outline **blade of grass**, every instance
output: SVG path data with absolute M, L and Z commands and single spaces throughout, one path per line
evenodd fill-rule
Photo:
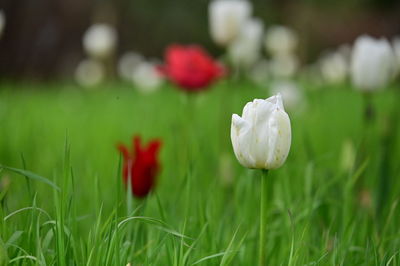
M 58 191 L 60 191 L 60 188 L 48 179 L 32 172 L 16 168 L 10 167 L 4 165 L 0 165 L 0 167 L 23 176 L 27 177 L 31 179 L 39 181 L 51 186 L 53 188 Z

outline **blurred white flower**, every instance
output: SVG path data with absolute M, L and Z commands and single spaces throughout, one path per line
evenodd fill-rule
M 358 37 L 354 45 L 353 50 L 350 70 L 353 84 L 360 90 L 367 91 L 371 91 L 381 89 L 383 89 L 394 76 L 395 70 L 394 53 L 389 43 L 386 39 L 375 39 L 369 36 L 365 35 Z
M 105 74 L 105 70 L 103 65 L 99 62 L 95 60 L 89 59 L 85 59 L 79 63 L 75 72 L 75 78 L 78 84 L 84 87 L 92 87 L 99 84 L 104 80 Z
M 235 39 L 239 33 L 241 25 L 248 19 L 252 12 L 252 6 L 250 2 L 246 0 L 215 0 L 209 3 L 209 23 L 211 36 L 215 43 L 223 46 L 227 45 Z
M 319 64 L 321 73 L 324 80 L 330 83 L 338 83 L 343 82 L 347 78 L 348 72 L 349 67 L 346 59 L 341 52 L 335 51 L 337 52 L 331 52 L 324 55 L 320 60 Z
M 111 56 L 114 51 L 116 47 L 117 41 L 117 33 L 115 29 L 111 26 L 107 24 L 102 24 L 98 23 L 100 24 L 95 24 L 89 27 L 85 33 L 83 39 L 83 44 L 84 48 L 88 55 L 94 58 L 102 59 Z
M 244 166 L 249 168 L 264 169 L 275 169 L 280 167 L 285 161 L 289 152 L 291 143 L 291 129 L 289 116 L 285 112 L 280 94 L 264 100 L 260 99 L 256 99 L 252 102 L 247 103 L 243 110 L 242 118 L 236 114 L 232 114 L 231 135 L 231 139 L 233 146 L 234 152 L 239 162 Z
M 121 56 L 118 62 L 118 72 L 121 78 L 125 79 L 126 80 L 132 81 L 132 77 L 135 69 L 144 59 L 143 56 L 137 53 L 133 52 L 127 52 Z
M 272 26 L 267 30 L 265 40 L 265 46 L 267 50 L 271 55 L 276 56 L 284 56 L 293 53 L 297 47 L 298 43 L 298 39 L 297 35 L 295 31 L 287 27 L 279 25 L 275 25 L 277 26 Z
M 159 73 L 156 68 L 154 64 L 150 62 L 142 61 L 134 68 L 132 79 L 136 87 L 139 91 L 149 93 L 147 92 L 152 92 L 158 89 L 161 85 L 164 79 Z
M 248 74 L 250 79 L 255 83 L 260 86 L 267 86 L 270 79 L 269 68 L 269 63 L 267 60 L 263 59 L 263 60 L 258 61 L 250 70 Z
M 297 58 L 296 56 L 291 54 L 286 54 L 288 55 L 283 55 L 275 56 L 271 59 L 270 64 L 270 72 L 273 77 L 278 78 L 289 78 L 293 77 L 296 73 L 299 67 L 299 63 Z
M 262 37 L 263 33 L 263 24 L 261 20 L 257 19 L 249 19 L 242 24 L 240 32 L 238 36 L 231 44 L 228 48 L 228 53 L 230 58 L 232 62 L 235 66 L 240 67 L 248 68 L 258 60 L 261 54 Z
M 284 105 L 289 109 L 293 110 L 298 108 L 301 104 L 303 101 L 303 95 L 301 89 L 295 82 L 286 80 L 278 80 L 280 81 L 275 81 L 271 83 L 271 90 L 270 90 L 273 95 L 279 94 L 282 96 Z
M 1 37 L 5 27 L 6 22 L 6 18 L 5 14 L 3 10 L 0 10 L 0 39 Z

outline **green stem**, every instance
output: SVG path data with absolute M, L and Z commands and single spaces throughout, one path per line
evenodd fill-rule
M 260 221 L 259 242 L 259 266 L 267 265 L 266 264 L 266 258 L 265 260 L 266 254 L 266 233 L 267 211 L 267 196 L 268 184 L 267 180 L 268 170 L 262 170 L 261 179 L 261 187 L 260 208 Z
M 370 125 L 373 121 L 375 117 L 375 111 L 372 99 L 373 95 L 370 93 L 365 93 L 363 94 L 364 100 L 364 121 L 365 125 L 363 126 L 369 127 Z

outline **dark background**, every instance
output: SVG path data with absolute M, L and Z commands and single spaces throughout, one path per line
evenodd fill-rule
M 186 43 L 198 43 L 204 46 L 214 55 L 219 55 L 224 52 L 211 41 L 208 28 L 208 0 L 94 0 L 0 0 L 0 7 L 6 14 L 6 26 L 0 41 L 0 77 L 10 79 L 20 79 L 51 80 L 70 77 L 78 62 L 85 56 L 82 50 L 81 40 L 84 32 L 93 22 L 106 22 L 115 26 L 119 32 L 118 55 L 128 50 L 134 50 L 151 57 L 161 57 L 165 46 L 173 42 Z M 294 27 L 299 33 L 301 43 L 299 49 L 300 57 L 303 63 L 314 60 L 323 49 L 336 46 L 343 43 L 351 43 L 359 34 L 366 33 L 376 36 L 384 36 L 391 37 L 400 33 L 400 1 L 396 0 L 268 0 L 253 0 L 254 16 L 262 18 L 266 26 L 279 23 Z

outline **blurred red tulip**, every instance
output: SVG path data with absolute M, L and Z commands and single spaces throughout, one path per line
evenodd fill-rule
M 213 82 L 224 74 L 224 68 L 210 56 L 207 53 L 202 47 L 195 45 L 181 46 L 183 45 L 171 45 L 166 49 L 165 56 L 165 65 L 158 69 L 174 83 L 183 89 L 191 92 L 203 90 Z
M 142 146 L 140 137 L 136 135 L 133 139 L 133 150 L 131 154 L 128 148 L 123 144 L 118 145 L 118 149 L 122 154 L 124 159 L 123 172 L 123 179 L 126 186 L 130 178 L 131 188 L 133 195 L 139 198 L 145 197 L 152 189 L 155 185 L 156 175 L 159 173 L 160 165 L 157 158 L 158 152 L 161 146 L 161 141 L 156 139 L 148 143 L 147 147 Z

